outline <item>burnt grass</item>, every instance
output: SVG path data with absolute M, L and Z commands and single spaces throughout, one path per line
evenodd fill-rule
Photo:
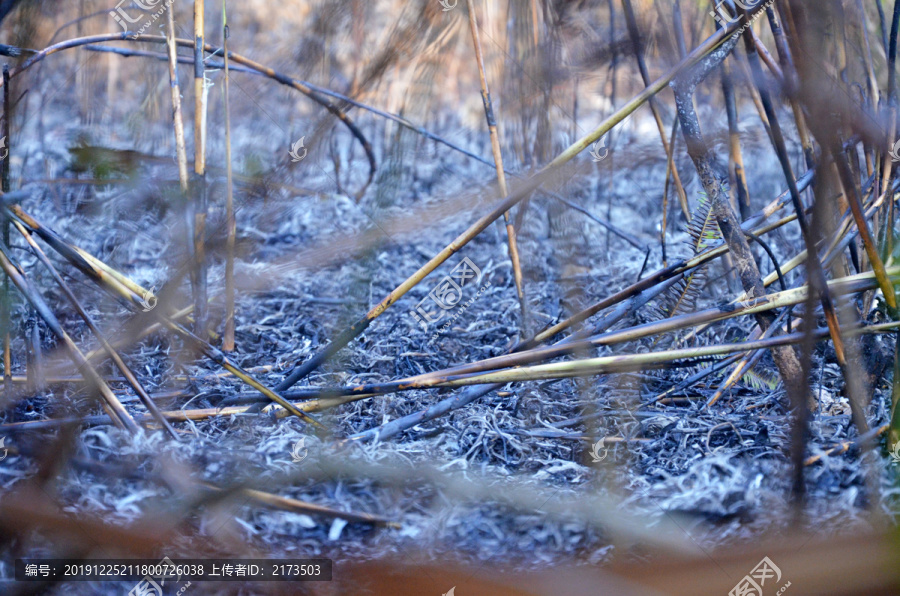
M 354 442 L 334 452 L 356 466 L 392 466 L 410 481 L 392 482 L 317 467 L 332 440 L 317 438 L 301 420 L 260 411 L 175 424 L 183 440 L 176 445 L 152 425 L 135 438 L 104 422 L 77 427 L 72 461 L 60 471 L 53 488 L 70 513 L 90 513 L 121 525 L 180 504 L 179 475 L 226 484 L 244 479 L 250 486 L 341 510 L 379 515 L 399 525 L 384 527 L 274 510 L 239 501 L 191 512 L 184 525 L 207 540 L 209 554 L 235 549 L 270 557 L 330 556 L 338 562 L 394 555 L 532 569 L 572 561 L 599 563 L 614 557 L 643 557 L 641 549 L 614 546 L 601 524 L 488 499 L 463 500 L 416 476 L 419 465 L 457 473 L 502 490 L 510 478 L 527 480 L 553 497 L 604 494 L 620 499 L 620 509 L 653 525 L 675 519 L 690 541 L 705 549 L 746 542 L 791 525 L 788 396 L 768 355 L 754 368 L 762 382 L 742 380 L 713 407 L 703 407 L 723 378 L 721 372 L 675 394 L 669 403 L 655 403 L 653 398 L 709 364 L 585 378 L 510 384 L 462 408 L 386 440 Z M 283 142 L 267 156 L 276 164 L 258 172 L 258 183 L 238 185 L 238 272 L 266 282 L 238 295 L 234 360 L 271 387 L 377 302 L 485 211 L 483 204 L 398 235 L 384 234 L 373 244 L 328 264 L 307 263 L 287 273 L 270 268 L 313 245 L 379 230 L 387 221 L 477 187 L 492 192 L 493 170 L 407 133 L 390 134 L 369 120 L 380 168 L 374 184 L 359 203 L 336 191 L 326 143 L 312 144 L 308 159 L 292 165 Z M 519 309 L 502 224 L 495 223 L 392 307 L 338 355 L 297 387 L 386 382 L 505 353 L 518 337 Z M 146 286 L 160 288 L 185 256 L 182 209 L 173 195 L 173 164 L 139 157 L 126 184 L 34 183 L 23 208 L 73 242 Z M 646 255 L 575 211 L 552 209 L 550 198 L 534 197 L 519 235 L 531 321 L 541 329 L 637 280 Z M 827 535 L 866 525 L 866 511 L 896 512 L 896 470 L 880 441 L 873 452 L 825 453 L 838 444 L 858 438 L 831 345 L 822 341 L 816 349 L 810 383 L 820 405 L 809 426 L 808 456 L 822 455 L 807 471 L 806 528 Z M 567 181 L 558 192 L 641 239 L 651 248 L 644 274 L 662 265 L 657 233 L 665 168 L 656 137 L 634 130 L 614 137 L 609 158 Z M 168 334 L 156 333 L 123 352 L 162 410 L 212 408 L 254 396 L 254 392 Z M 451 394 L 450 390 L 417 390 L 364 399 L 318 414 L 336 438 L 344 438 L 421 410 Z M 412 316 L 414 307 L 465 257 L 482 269 L 481 285 L 464 287 L 463 300 L 472 302 L 434 339 L 443 322 L 423 325 Z M 20 401 L 3 415 L 3 422 L 43 420 L 77 409 L 94 416 L 102 411 L 79 383 L 59 383 Z M 889 421 L 892 338 L 878 335 L 866 341 L 864 368 L 873 382 L 865 415 L 872 428 Z M 12 249 L 79 347 L 92 349 L 97 343 L 19 238 Z M 212 173 L 210 286 L 213 328 L 221 334 L 223 309 L 223 175 Z M 72 267 L 55 260 L 90 313 L 113 338 L 135 314 L 105 295 Z M 25 337 L 36 324 L 49 365 L 66 362 L 52 334 L 19 296 L 13 304 L 13 372 L 25 374 Z M 23 144 L 29 160 L 13 162 L 23 181 L 42 180 L 42 163 L 71 178 L 86 180 L 104 172 L 72 170 L 73 155 Z M 757 174 L 749 180 L 756 210 L 784 189 L 766 144 L 749 134 L 746 140 Z M 717 304 L 738 294 L 722 261 L 715 261 L 696 308 Z M 746 316 L 712 326 L 689 341 L 694 345 L 743 340 L 753 322 Z M 34 459 L 14 454 L 0 463 L 0 485 L 5 492 L 38 473 Z M 34 454 L 61 434 L 58 428 L 8 434 L 6 444 Z M 53 542 L 46 536 L 5 551 L 2 575 L 11 577 L 11 558 L 53 553 Z M 132 414 L 144 411 L 117 371 L 107 362 L 100 369 Z M 605 348 L 583 356 L 661 349 L 679 338 L 669 336 Z M 685 255 L 684 218 L 672 211 L 667 239 L 669 259 Z M 485 136 L 449 126 L 443 133 L 480 155 L 490 155 Z M 786 261 L 800 244 L 797 229 L 773 232 L 773 250 Z M 364 179 L 365 164 L 357 150 L 342 173 L 351 189 Z M 693 207 L 699 188 L 686 155 L 678 159 Z M 601 437 L 619 437 L 600 462 L 591 462 L 590 445 Z M 183 278 L 171 291 L 171 304 L 190 304 L 190 288 Z M 653 306 L 629 314 L 616 328 L 654 319 Z M 292 446 L 305 436 L 310 455 L 300 465 L 291 461 Z M 202 556 L 196 542 L 186 541 L 164 554 Z M 344 131 L 330 131 L 340 147 L 353 144 Z M 254 175 L 246 152 L 236 170 Z M 126 144 L 95 137 L 93 143 L 125 149 Z M 772 265 L 754 246 L 764 275 Z M 100 470 L 83 465 L 86 460 L 108 466 Z M 724 116 L 708 115 L 719 126 Z

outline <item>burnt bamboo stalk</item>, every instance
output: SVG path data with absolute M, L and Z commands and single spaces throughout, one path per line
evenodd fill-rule
M 889 42 L 888 57 L 888 85 L 889 103 L 892 108 L 896 108 L 898 91 L 897 86 L 896 60 L 897 56 L 898 33 L 900 33 L 900 5 L 894 3 Z
M 769 122 L 774 148 L 788 185 L 807 253 L 807 267 L 810 286 L 821 302 L 832 337 L 837 359 L 842 368 L 846 371 L 846 360 L 839 322 L 831 299 L 828 293 L 824 272 L 815 247 L 815 242 L 808 224 L 800 195 L 795 183 L 791 164 L 782 132 L 757 55 L 752 34 L 748 28 L 744 33 L 745 49 L 760 97 Z
M 95 258 L 86 258 L 86 253 L 66 242 L 54 232 L 28 215 L 17 205 L 13 205 L 8 208 L 23 223 L 35 232 L 57 252 L 113 296 L 121 298 L 136 308 L 142 307 L 145 294 L 140 292 L 140 287 L 131 282 L 127 284 L 120 280 L 122 274 L 113 274 L 113 270 Z M 195 348 L 203 352 L 205 356 L 234 375 L 243 382 L 305 421 L 319 428 L 324 428 L 321 424 L 296 408 L 280 395 L 267 387 L 226 357 L 222 352 L 198 337 L 170 318 L 160 313 L 161 308 L 157 307 L 149 312 L 160 324 L 179 335 Z
M 656 97 L 652 97 L 648 103 L 656 123 L 658 130 L 668 162 L 672 164 L 672 178 L 678 194 L 680 204 L 686 220 L 690 221 L 690 211 L 686 194 L 678 171 L 674 164 L 673 158 Z M 644 57 L 644 50 L 631 0 L 622 0 L 627 27 L 643 83 L 645 87 L 650 85 L 651 81 Z
M 41 339 L 39 326 L 36 321 L 31 330 L 31 337 L 32 357 L 30 373 L 31 378 L 30 391 L 36 392 L 41 388 L 45 386 L 45 379 Z
M 226 251 L 225 280 L 225 326 L 223 340 L 223 350 L 228 353 L 235 349 L 235 295 L 234 272 L 236 232 L 236 223 L 234 210 L 231 147 L 230 103 L 229 88 L 230 84 L 228 43 L 229 29 L 227 22 L 226 0 L 223 0 L 222 7 L 223 32 L 224 80 L 223 91 L 224 99 L 226 179 L 226 224 L 227 228 Z
M 806 286 L 768 295 L 761 298 L 734 305 L 719 307 L 606 333 L 578 341 L 564 341 L 548 347 L 496 357 L 385 383 L 347 386 L 334 388 L 308 388 L 289 395 L 298 397 L 330 397 L 344 395 L 377 394 L 441 386 L 446 380 L 495 370 L 506 369 L 547 360 L 598 347 L 633 341 L 708 322 L 781 309 L 804 302 L 808 295 Z M 859 274 L 830 282 L 836 292 L 854 294 L 876 286 L 874 277 L 870 274 Z M 615 323 L 617 317 L 610 317 L 599 329 L 605 329 Z M 893 275 L 900 275 L 900 267 L 891 269 Z M 874 331 L 887 329 L 879 327 L 869 327 Z M 779 317 L 785 317 L 784 311 Z
M 883 49 L 886 55 L 889 47 L 888 40 L 888 31 L 887 31 L 885 15 L 881 0 L 877 0 L 875 2 L 879 18 L 879 27 L 881 34 L 881 39 Z
M 770 126 L 758 92 L 756 88 L 753 84 L 753 77 L 746 61 L 741 59 L 742 57 L 735 53 L 734 57 L 748 86 L 747 90 L 759 116 L 761 122 L 770 140 L 772 135 Z
M 811 167 L 814 162 L 814 150 L 810 133 L 802 109 L 797 100 L 795 90 L 798 83 L 789 46 L 783 29 L 775 11 L 772 7 L 766 7 L 767 17 L 775 42 L 782 68 L 782 79 L 787 91 L 798 133 L 803 149 L 807 167 Z M 757 47 L 762 47 L 759 43 Z
M 674 161 L 673 157 L 674 149 L 674 143 L 676 136 L 678 119 L 674 119 L 672 129 L 672 134 L 670 135 L 669 156 L 667 160 L 665 181 L 662 199 L 662 208 L 660 232 L 659 236 L 661 252 L 661 261 L 664 268 L 668 265 L 666 245 L 666 237 L 668 222 L 668 200 L 671 177 L 674 166 Z
M 8 276 L 4 276 L 2 294 L 0 301 L 0 333 L 2 333 L 4 374 L 4 388 L 8 394 L 11 390 L 11 336 L 10 332 L 11 322 L 10 281 Z M 2 131 L 7 149 L 0 166 L 0 186 L 5 194 L 10 191 L 10 128 L 11 110 L 9 84 L 10 76 L 8 64 L 3 64 L 3 124 Z M 0 226 L 2 226 L 2 240 L 5 245 L 9 247 L 10 235 L 10 221 L 4 213 L 0 218 Z
M 675 32 L 675 37 L 680 57 L 684 57 L 687 53 L 683 30 L 684 31 L 681 7 L 680 4 L 680 0 L 675 0 L 673 7 L 673 28 Z
M 726 30 L 721 30 L 710 37 L 666 73 L 610 116 L 593 131 L 574 143 L 523 184 L 520 190 L 512 194 L 489 214 L 481 218 L 394 290 L 364 316 L 341 333 L 304 363 L 298 366 L 275 388 L 280 392 L 292 386 L 330 358 L 366 329 L 381 314 L 453 254 L 464 246 L 512 206 L 523 199 L 544 182 L 543 178 L 556 171 L 598 140 L 663 89 L 679 73 L 715 51 L 737 27 L 736 22 Z
M 887 90 L 888 94 L 887 109 L 889 124 L 889 135 L 892 141 L 896 133 L 897 115 L 897 97 L 896 64 L 898 36 L 900 32 L 900 6 L 895 1 L 891 24 L 889 43 L 887 47 L 888 73 L 888 81 Z M 882 159 L 883 173 L 883 187 L 886 188 L 893 166 L 888 154 L 884 154 Z
M 766 46 L 759 40 L 754 31 L 753 36 L 754 44 L 757 52 L 760 58 L 765 64 L 777 81 L 782 82 L 784 79 L 784 74 L 779 64 L 771 54 Z M 747 30 L 752 32 L 752 28 Z
M 766 293 L 758 267 L 737 219 L 732 210 L 721 181 L 713 168 L 713 157 L 702 136 L 700 124 L 693 106 L 693 93 L 696 85 L 726 58 L 738 41 L 736 35 L 692 70 L 680 75 L 673 83 L 678 114 L 689 154 L 694 162 L 701 182 L 713 206 L 713 211 L 723 237 L 735 261 L 741 283 L 745 291 L 751 298 L 764 297 Z M 799 381 L 800 363 L 794 350 L 787 345 L 773 350 L 773 357 L 786 386 L 791 394 L 808 393 Z M 773 323 L 775 316 L 769 312 L 756 314 L 757 323 L 764 332 Z M 792 176 L 789 181 L 792 197 L 797 186 Z
M 861 239 L 881 290 L 892 317 L 898 317 L 895 292 L 887 275 L 884 264 L 879 254 L 870 230 L 862 207 L 858 188 L 854 181 L 851 171 L 846 161 L 842 158 L 846 156 L 840 151 L 840 143 L 835 139 L 830 145 L 832 156 L 836 164 L 841 184 L 844 189 L 844 194 L 847 199 Z
M 15 222 L 17 229 L 29 245 L 33 254 L 37 257 L 50 273 L 54 280 L 104 349 L 122 373 L 126 380 L 153 417 L 169 434 L 173 439 L 178 440 L 178 435 L 169 423 L 161 414 L 155 403 L 116 350 L 109 344 L 104 335 L 98 328 L 41 248 L 36 243 L 31 235 L 20 222 Z M 84 362 L 89 362 L 86 356 Z
M 199 268 L 196 250 L 196 218 L 197 204 L 189 198 L 189 183 L 180 87 L 178 82 L 177 63 L 177 47 L 174 20 L 174 6 L 166 11 L 167 24 L 166 35 L 166 43 L 169 62 L 169 71 L 177 161 L 180 187 L 182 195 L 185 199 L 186 236 L 186 245 L 189 258 L 191 287 L 195 311 L 197 307 L 200 293 L 200 281 L 198 275 Z
M 732 75 L 728 59 L 722 62 L 722 72 L 721 79 L 729 132 L 729 155 L 730 169 L 734 176 L 739 211 L 743 220 L 750 216 L 751 212 L 750 196 L 746 178 L 740 142 L 740 134 L 738 124 L 738 116 Z
M 743 355 L 742 353 L 736 353 L 697 372 L 676 385 L 653 398 L 649 403 L 659 403 L 671 399 L 679 399 L 672 394 L 686 389 L 705 378 L 740 361 Z
M 859 24 L 861 40 L 861 44 L 864 50 L 862 56 L 866 72 L 866 77 L 869 95 L 869 101 L 873 107 L 877 107 L 879 98 L 879 90 L 874 65 L 868 28 L 868 24 L 862 0 L 857 0 L 857 7 L 860 19 Z
M 499 135 L 488 83 L 486 77 L 481 43 L 473 0 L 467 0 L 467 6 L 470 29 L 473 41 L 486 120 L 488 127 L 500 194 L 506 198 L 509 194 L 503 164 Z M 528 337 L 530 327 L 527 303 L 524 291 L 524 285 L 516 236 L 516 231 L 510 218 L 509 211 L 505 211 L 503 216 L 507 233 L 509 251 L 521 314 L 520 327 L 521 338 Z
M 108 386 L 97 373 L 87 360 L 74 342 L 64 330 L 55 316 L 40 294 L 30 283 L 20 268 L 11 261 L 8 251 L 8 245 L 0 243 L 0 265 L 12 282 L 37 312 L 51 330 L 66 347 L 69 356 L 90 387 L 97 392 L 105 409 L 117 426 L 133 433 L 138 431 L 137 425 Z
M 205 252 L 205 233 L 208 205 L 208 190 L 206 178 L 206 149 L 208 88 L 206 84 L 204 59 L 205 4 L 204 0 L 194 0 L 194 94 L 195 102 L 194 125 L 194 171 L 197 184 L 194 213 L 193 238 L 195 261 L 192 268 L 196 282 L 194 286 L 195 324 L 195 334 L 204 338 L 207 324 L 207 266 Z

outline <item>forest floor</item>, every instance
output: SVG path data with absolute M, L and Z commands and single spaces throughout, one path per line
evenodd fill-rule
M 525 569 L 575 562 L 601 563 L 613 557 L 642 557 L 641 548 L 615 542 L 600 523 L 544 507 L 515 506 L 500 496 L 523 482 L 550 502 L 608 497 L 619 506 L 608 513 L 642 520 L 648 528 L 672 523 L 713 558 L 717 546 L 744 542 L 791 523 L 788 407 L 784 387 L 741 381 L 716 406 L 704 407 L 722 374 L 676 394 L 674 403 L 654 403 L 654 398 L 706 364 L 691 368 L 514 384 L 384 441 L 354 440 L 338 452 L 355 474 L 320 463 L 335 454 L 301 420 L 254 412 L 175 424 L 183 441 L 173 444 L 160 429 L 131 436 L 109 424 L 90 424 L 79 430 L 79 457 L 149 472 L 169 467 L 215 483 L 247 478 L 252 486 L 336 509 L 378 515 L 398 524 L 390 528 L 268 509 L 245 503 L 226 513 L 197 515 L 192 521 L 213 545 L 241 543 L 248 552 L 274 557 L 330 557 L 339 563 L 400 553 L 414 560 L 458 560 Z M 487 210 L 482 202 L 397 234 L 388 222 L 478 188 L 492 189 L 492 169 L 410 136 L 379 130 L 375 150 L 382 169 L 360 203 L 333 191 L 335 173 L 322 149 L 297 165 L 289 162 L 286 142 L 271 150 L 276 165 L 253 171 L 271 156 L 241 153 L 238 171 L 266 182 L 238 187 L 239 277 L 255 287 L 238 293 L 235 360 L 270 387 L 365 312 Z M 658 232 L 665 168 L 657 138 L 636 124 L 610 143 L 610 156 L 557 191 L 647 243 L 651 254 L 640 251 L 577 212 L 565 210 L 553 225 L 547 197 L 533 199 L 519 236 L 531 322 L 541 329 L 622 288 L 661 265 Z M 304 387 L 389 381 L 504 353 L 517 339 L 520 312 L 502 225 L 494 224 L 387 311 L 333 360 L 301 382 Z M 181 208 L 164 199 L 176 180 L 167 156 L 149 151 L 138 159 L 132 182 L 122 185 L 47 183 L 53 176 L 91 178 L 97 171 L 71 172 L 73 156 L 65 151 L 84 130 L 59 115 L 43 124 L 43 141 L 17 148 L 13 168 L 34 192 L 22 206 L 61 235 L 146 286 L 159 289 L 184 254 Z M 807 469 L 806 527 L 826 535 L 866 525 L 867 510 L 893 516 L 897 509 L 896 466 L 883 452 L 823 454 L 838 443 L 856 438 L 833 351 L 824 342 L 816 353 L 811 385 L 821 407 L 812 418 L 809 454 L 823 456 Z M 163 410 L 217 407 L 251 390 L 168 335 L 154 334 L 124 354 Z M 92 513 L 121 524 L 166 507 L 175 493 L 160 482 L 71 470 L 54 486 L 71 513 Z M 359 400 L 318 415 L 336 438 L 348 437 L 425 408 L 450 394 L 446 391 L 416 390 Z M 465 302 L 448 328 L 415 320 L 415 307 L 465 258 L 481 270 L 478 284 L 462 289 Z M 97 343 L 18 238 L 14 249 L 79 347 L 93 348 Z M 223 309 L 222 175 L 213 174 L 210 279 L 214 328 L 220 334 Z M 79 383 L 58 384 L 22 402 L 4 422 L 39 420 L 60 415 L 60 402 L 84 403 L 89 398 Z M 77 294 L 112 337 L 134 315 L 67 268 Z M 754 164 L 753 207 L 759 209 L 784 190 L 772 157 L 753 162 L 753 146 L 761 141 L 748 133 L 746 161 Z M 47 329 L 20 299 L 14 304 L 14 373 L 24 374 L 25 335 L 37 323 L 46 353 L 58 347 Z M 377 240 L 350 254 L 329 255 L 327 263 L 297 262 L 306 249 L 374 233 Z M 871 427 L 886 423 L 890 407 L 889 370 L 879 369 L 866 414 Z M 736 294 L 737 286 L 716 262 L 699 304 L 713 305 Z M 36 472 L 32 459 L 12 455 L 0 463 L 0 487 L 6 491 Z M 752 324 L 741 318 L 713 327 L 692 340 L 696 345 L 745 338 Z M 460 124 L 435 131 L 480 155 L 489 156 L 486 137 L 473 141 Z M 474 496 L 429 481 L 425 469 L 442 471 L 487 491 Z M 667 240 L 670 260 L 686 237 L 673 192 Z M 599 349 L 590 355 L 633 352 L 676 340 L 670 336 Z M 773 248 L 781 259 L 791 258 L 797 231 L 774 232 Z M 133 413 L 143 410 L 127 383 L 113 381 L 113 387 Z M 359 154 L 345 155 L 352 189 L 366 167 Z M 686 157 L 678 163 L 693 202 L 699 188 Z M 591 447 L 601 437 L 625 438 L 603 450 L 601 462 L 592 462 Z M 405 481 L 365 478 L 365 468 L 396 470 Z M 653 319 L 652 307 L 627 316 L 618 327 Z M 16 433 L 7 445 L 45 440 L 42 434 Z M 761 379 L 778 378 L 768 356 L 757 367 Z M 296 463 L 291 453 L 302 438 L 309 455 Z M 870 348 L 887 354 L 892 340 L 877 338 Z M 9 551 L 0 561 L 0 577 L 11 577 Z M 189 305 L 189 289 L 184 282 L 173 301 Z M 100 136 L 89 142 L 116 148 L 114 139 Z M 335 145 L 350 146 L 350 138 L 339 131 Z M 270 121 L 253 134 L 258 138 L 272 132 Z M 117 371 L 105 363 L 100 372 L 118 378 Z M 41 554 L 40 543 L 18 556 Z M 169 557 L 187 556 L 174 543 Z M 759 252 L 764 274 L 772 268 Z M 37 132 L 33 122 L 20 133 Z

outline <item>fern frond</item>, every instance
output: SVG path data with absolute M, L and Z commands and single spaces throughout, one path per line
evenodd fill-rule
M 705 265 L 696 268 L 666 291 L 662 310 L 666 317 L 670 317 L 693 312 L 698 298 L 706 280 L 707 274 L 707 269 Z
M 765 389 L 774 390 L 778 384 L 778 379 L 775 377 L 765 372 L 759 372 L 751 369 L 742 376 L 742 381 L 746 383 L 758 391 L 761 391 Z
M 689 313 L 693 311 L 701 290 L 706 280 L 707 271 L 705 265 L 695 269 L 672 287 L 666 292 L 661 310 L 668 317 Z M 690 237 L 689 244 L 692 256 L 696 255 L 721 237 L 717 223 L 713 215 L 712 202 L 702 192 L 697 206 L 693 213 L 686 230 Z
M 686 230 L 690 237 L 689 245 L 694 256 L 714 242 L 720 238 L 720 234 L 717 223 L 713 215 L 712 203 L 704 193 L 701 193 L 697 207 L 694 211 Z

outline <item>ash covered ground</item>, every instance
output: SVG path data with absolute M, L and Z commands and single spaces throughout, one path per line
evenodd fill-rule
M 265 557 L 329 557 L 340 563 L 399 554 L 412 560 L 459 560 L 528 570 L 567 562 L 601 563 L 613 557 L 643 557 L 637 535 L 652 543 L 666 532 L 687 533 L 691 544 L 714 557 L 716 546 L 753 541 L 760 533 L 791 524 L 788 403 L 768 356 L 756 368 L 763 382 L 741 381 L 713 407 L 703 407 L 722 379 L 720 373 L 676 394 L 673 403 L 654 403 L 654 398 L 704 366 L 554 381 L 512 383 L 467 405 L 385 440 L 338 441 L 429 407 L 459 390 L 415 390 L 362 399 L 316 414 L 334 437 L 319 438 L 299 418 L 275 418 L 270 412 L 234 414 L 175 424 L 182 441 L 174 443 L 152 425 L 135 437 L 105 422 L 74 427 L 76 451 L 48 490 L 67 504 L 69 514 L 94 514 L 121 525 L 183 505 L 193 497 L 185 477 L 225 484 L 237 483 L 343 511 L 374 514 L 393 523 L 388 527 L 261 507 L 237 496 L 184 514 L 185 535 L 205 537 L 208 553 L 198 553 L 196 540 L 173 541 L 164 552 L 169 557 L 240 553 Z M 287 149 L 306 130 L 327 129 L 323 116 L 308 106 L 287 123 L 268 102 L 238 120 L 236 171 L 249 181 L 236 185 L 239 281 L 234 361 L 271 387 L 390 292 L 491 206 L 493 169 L 365 114 L 357 116 L 374 142 L 380 170 L 360 202 L 336 191 L 336 178 L 352 191 L 365 181 L 366 162 L 345 131 L 329 129 L 326 142 L 308 137 L 308 157 L 292 164 Z M 70 148 L 87 145 L 133 150 L 122 134 L 70 124 L 58 106 L 25 124 L 14 140 L 13 172 L 32 193 L 21 205 L 50 228 L 146 287 L 162 288 L 185 255 L 182 206 L 173 198 L 176 176 L 163 140 L 172 133 L 161 122 L 132 161 L 113 173 L 132 180 L 115 185 L 59 182 L 58 178 L 97 178 L 97 163 L 80 169 Z M 666 165 L 647 114 L 641 113 L 609 142 L 610 156 L 567 179 L 556 192 L 636 237 L 649 247 L 649 256 L 583 215 L 536 195 L 518 235 L 533 328 L 551 325 L 662 266 L 657 234 Z M 385 382 L 505 353 L 517 339 L 520 314 L 503 226 L 495 223 L 379 317 L 369 329 L 295 388 Z M 812 419 L 808 455 L 822 458 L 807 468 L 806 526 L 825 535 L 868 525 L 871 510 L 892 518 L 896 509 L 895 466 L 880 446 L 868 454 L 825 452 L 857 437 L 833 351 L 824 341 L 817 350 L 810 382 L 821 406 Z M 155 333 L 123 353 L 163 410 L 216 408 L 256 393 L 169 334 Z M 470 305 L 439 333 L 444 322 L 423 325 L 412 316 L 416 306 L 465 257 L 477 266 L 483 277 L 478 286 L 463 288 Z M 55 383 L 4 413 L 4 423 L 61 418 L 74 409 L 93 416 L 102 412 L 81 383 Z M 212 325 L 221 334 L 223 309 L 223 175 L 218 168 L 211 171 L 210 278 Z M 61 435 L 63 428 L 8 433 L 6 444 L 22 451 L 0 462 L 0 486 L 4 492 L 40 472 L 32 454 Z M 18 237 L 12 250 L 79 347 L 92 350 L 98 344 Z M 13 374 L 25 375 L 25 336 L 37 325 L 49 369 L 74 376 L 51 333 L 20 297 L 13 307 Z M 82 303 L 112 338 L 138 315 L 106 296 L 74 269 L 58 262 Z M 749 155 L 760 152 L 750 184 L 755 211 L 783 191 L 778 170 L 748 108 L 743 116 Z M 871 428 L 889 421 L 891 338 L 878 336 L 867 347 L 867 367 L 875 380 L 866 413 Z M 489 156 L 486 130 L 469 128 L 452 117 L 432 130 L 478 155 Z M 739 293 L 721 261 L 714 263 L 697 307 L 714 305 Z M 691 340 L 694 345 L 743 340 L 753 325 L 746 317 L 718 324 Z M 0 575 L 10 578 L 12 558 L 53 553 L 52 538 L 39 536 L 4 551 Z M 670 260 L 682 254 L 686 233 L 672 193 L 667 241 Z M 144 411 L 115 368 L 106 362 L 100 369 L 132 413 Z M 677 340 L 671 336 L 615 345 L 582 356 L 647 351 Z M 772 235 L 774 252 L 783 260 L 792 257 L 800 235 L 791 226 Z M 686 155 L 678 158 L 693 208 L 700 188 Z M 162 309 L 191 303 L 185 279 L 171 288 Z M 651 304 L 618 322 L 618 329 L 655 318 Z M 592 462 L 591 445 L 604 436 L 623 440 L 607 444 L 600 462 Z M 114 585 L 69 585 L 57 593 L 117 589 Z M 243 105 L 251 111 L 263 84 L 254 82 Z M 415 215 L 448 203 L 451 208 L 433 219 Z M 724 117 L 711 108 L 700 114 L 720 127 Z M 309 454 L 297 463 L 291 455 L 301 439 Z M 211 163 L 222 163 L 222 146 L 215 141 Z M 579 130 L 590 131 L 600 115 L 582 120 Z M 87 548 L 91 556 L 110 556 L 99 544 Z M 342 171 L 335 173 L 330 153 L 338 153 Z M 592 516 L 581 515 L 577 504 L 595 508 Z M 759 250 L 763 274 L 773 269 Z

